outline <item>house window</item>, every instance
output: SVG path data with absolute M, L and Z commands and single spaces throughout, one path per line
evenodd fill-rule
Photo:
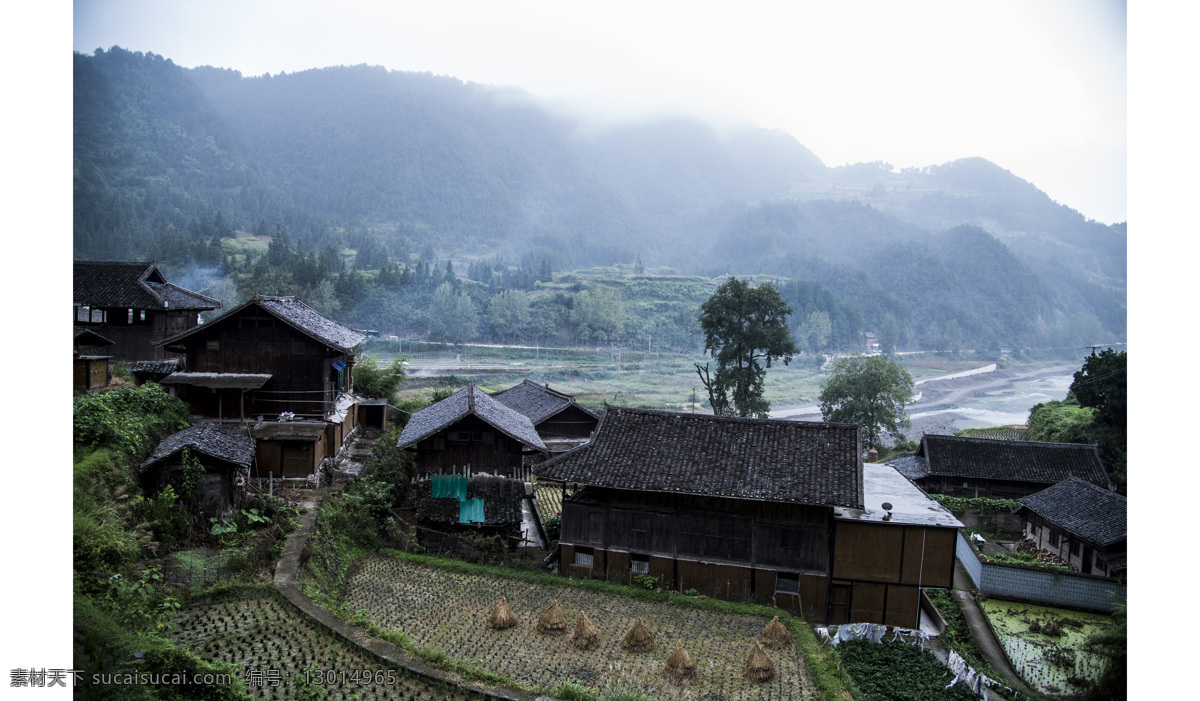
M 592 568 L 594 559 L 592 548 L 577 548 L 575 551 L 573 564 L 577 566 Z
M 139 319 L 142 323 L 146 321 L 146 311 L 144 310 L 139 310 Z
M 1060 546 L 1060 537 L 1058 532 L 1052 529 L 1051 530 L 1049 536 L 1049 542 L 1051 546 L 1056 548 Z
M 134 310 L 129 307 L 128 312 L 127 324 L 131 326 L 134 322 Z
M 106 312 L 102 309 L 98 309 L 85 306 L 76 307 L 76 321 L 84 323 L 106 323 Z
M 641 555 L 630 555 L 630 566 L 632 574 L 637 575 L 649 575 L 649 556 Z
M 1106 563 L 1097 556 L 1095 559 L 1095 569 L 1099 572 L 1103 574 L 1107 574 L 1107 568 Z
M 1080 542 L 1075 540 L 1071 540 L 1070 545 L 1069 552 L 1071 556 L 1078 556 L 1080 553 Z
M 801 549 L 803 531 L 796 529 L 782 528 L 780 531 L 780 545 L 781 549 L 790 550 L 797 550 Z
M 219 340 L 208 340 L 205 347 L 207 351 L 220 351 L 220 344 Z
M 795 594 L 799 594 L 798 590 L 799 578 L 798 574 L 792 573 L 785 573 L 781 572 L 777 573 L 776 588 L 776 593 Z

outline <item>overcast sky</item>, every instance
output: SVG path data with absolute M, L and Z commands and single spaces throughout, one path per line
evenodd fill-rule
M 1106 224 L 1126 219 L 1126 15 L 1124 2 L 1062 0 L 974 2 L 744 2 L 548 2 L 269 1 L 78 0 L 74 2 L 73 47 L 83 53 L 114 46 L 160 54 L 183 66 L 214 65 L 253 75 L 364 63 L 405 71 L 426 71 L 474 82 L 519 87 L 560 106 L 606 120 L 683 113 L 722 124 L 749 124 L 786 130 L 829 165 L 881 160 L 900 167 L 931 165 L 981 155 L 1033 183 L 1054 199 Z

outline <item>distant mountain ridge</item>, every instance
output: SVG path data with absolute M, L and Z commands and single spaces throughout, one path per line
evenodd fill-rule
M 909 318 L 914 328 L 961 317 L 964 332 L 986 334 L 988 314 L 1020 315 L 1019 328 L 1063 324 L 1075 315 L 1117 337 L 1125 334 L 1126 227 L 1101 225 L 1052 200 L 1032 184 L 983 159 L 969 158 L 919 170 L 868 163 L 832 168 L 784 132 L 752 129 L 725 133 L 688 119 L 626 125 L 586 132 L 567 119 L 553 116 L 522 91 L 471 84 L 451 78 L 356 65 L 250 78 L 235 71 L 208 67 L 185 69 L 160 56 L 115 48 L 89 56 L 75 53 L 75 256 L 94 259 L 143 257 L 167 225 L 193 236 L 217 213 L 235 228 L 282 225 L 310 249 L 343 241 L 347 230 L 368 232 L 399 260 L 427 248 L 460 260 L 535 251 L 558 268 L 642 260 L 691 272 L 808 275 L 853 297 L 866 288 L 885 290 L 895 298 L 877 311 Z M 1009 283 L 999 284 L 979 271 L 1005 269 Z M 932 276 L 923 288 L 910 278 Z M 916 269 L 914 260 L 940 264 Z M 869 323 L 882 318 L 864 308 Z

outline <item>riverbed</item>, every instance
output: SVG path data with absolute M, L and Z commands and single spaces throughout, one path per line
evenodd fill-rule
M 984 365 L 974 371 L 960 372 L 923 379 L 917 389 L 917 401 L 906 410 L 913 426 L 902 431 L 908 440 L 918 440 L 925 433 L 950 435 L 962 429 L 1025 424 L 1031 408 L 1038 403 L 1065 398 L 1079 365 L 1061 365 L 1049 367 L 1013 370 Z M 780 408 L 772 417 L 808 421 L 821 421 L 819 409 L 816 405 L 794 405 Z

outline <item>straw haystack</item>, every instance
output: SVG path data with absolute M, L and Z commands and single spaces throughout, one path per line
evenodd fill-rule
M 487 626 L 492 629 L 499 630 L 507 629 L 518 625 L 518 620 L 513 614 L 507 605 L 506 598 L 502 597 L 501 601 L 497 603 L 489 615 L 487 621 Z
M 554 600 L 551 605 L 542 612 L 534 628 L 540 633 L 547 634 L 560 634 L 565 632 L 568 628 L 568 624 L 556 600 Z
M 574 647 L 580 650 L 593 650 L 600 646 L 600 640 L 598 632 L 591 622 L 587 617 L 585 613 L 581 612 L 577 620 L 574 633 L 571 640 Z
M 654 644 L 654 634 L 639 618 L 630 628 L 621 641 L 621 648 L 635 652 L 649 652 L 653 650 Z
M 766 649 L 779 650 L 792 646 L 792 639 L 790 634 L 784 625 L 780 623 L 776 615 L 771 622 L 765 627 L 758 642 Z
M 745 663 L 743 670 L 743 679 L 754 682 L 766 682 L 775 678 L 775 667 L 773 661 L 760 643 L 756 643 Z
M 665 674 L 670 682 L 677 685 L 686 685 L 697 681 L 697 666 L 695 662 L 682 647 L 680 640 L 668 659 L 665 668 Z

